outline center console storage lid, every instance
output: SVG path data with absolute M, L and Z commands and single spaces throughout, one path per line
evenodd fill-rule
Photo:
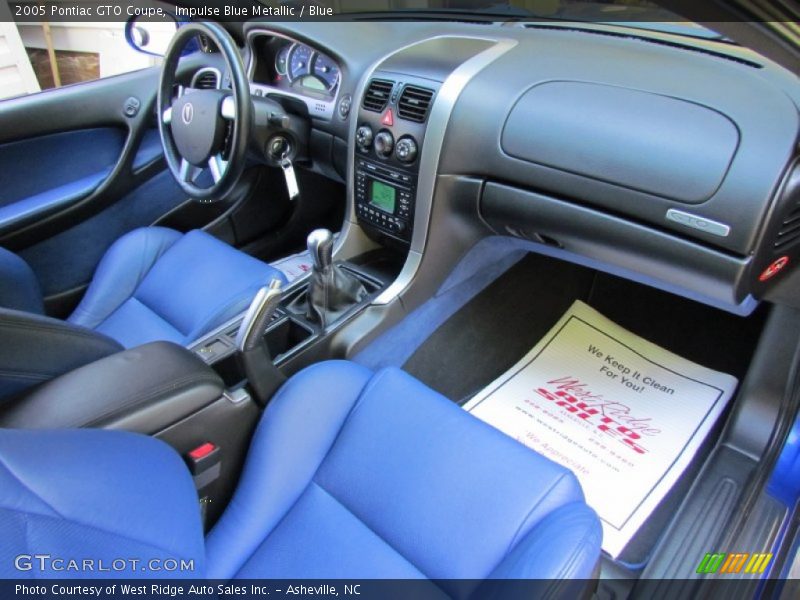
M 128 430 L 146 434 L 155 433 L 208 405 L 222 396 L 224 385 L 219 376 L 201 360 L 183 347 L 170 342 L 153 342 L 106 357 L 60 376 L 36 388 L 28 395 L 0 406 L 0 427 L 36 429 L 45 428 L 94 427 Z

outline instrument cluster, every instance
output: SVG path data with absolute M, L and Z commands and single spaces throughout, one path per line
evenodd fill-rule
M 341 74 L 340 67 L 331 57 L 304 44 L 277 36 L 258 36 L 253 39 L 252 48 L 255 64 L 252 74 L 253 82 L 257 84 L 265 84 L 280 90 L 317 98 L 331 98 L 335 96 L 340 82 Z

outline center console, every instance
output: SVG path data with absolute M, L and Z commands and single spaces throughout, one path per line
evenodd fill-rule
M 354 188 L 355 212 L 360 224 L 370 236 L 390 244 L 410 245 L 413 230 L 419 169 L 426 130 L 427 117 L 438 89 L 438 82 L 414 77 L 377 71 L 368 83 L 358 113 L 358 125 L 355 138 Z
M 389 284 L 396 273 L 391 268 L 388 273 L 366 256 L 357 261 L 344 263 L 338 266 L 357 280 L 365 287 L 366 295 L 332 321 L 324 324 L 309 318 L 306 307 L 310 286 L 310 279 L 299 280 L 284 288 L 280 302 L 263 329 L 264 341 L 274 364 L 287 376 L 322 358 L 331 357 L 331 349 L 326 346 L 332 334 L 347 323 L 349 319 L 370 303 Z M 245 374 L 237 357 L 236 339 L 244 318 L 242 314 L 196 342 L 189 348 L 220 375 L 227 386 L 236 386 L 245 379 Z

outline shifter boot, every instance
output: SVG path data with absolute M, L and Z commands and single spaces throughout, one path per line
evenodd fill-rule
M 336 264 L 331 264 L 321 269 L 312 269 L 308 291 L 306 315 L 309 320 L 320 324 L 324 327 L 334 322 L 350 308 L 364 299 L 367 294 L 367 290 L 358 278 Z

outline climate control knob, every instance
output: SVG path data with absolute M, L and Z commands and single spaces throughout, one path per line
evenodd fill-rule
M 373 140 L 373 133 L 371 128 L 366 125 L 362 125 L 357 129 L 356 136 L 356 142 L 359 147 L 363 150 L 368 150 L 372 144 Z
M 384 158 L 391 156 L 394 146 L 394 139 L 391 133 L 387 130 L 381 130 L 375 137 L 374 144 L 374 148 L 377 155 Z
M 395 155 L 400 162 L 405 163 L 412 163 L 416 158 L 418 152 L 418 148 L 416 142 L 411 136 L 401 138 L 397 143 L 395 150 Z

